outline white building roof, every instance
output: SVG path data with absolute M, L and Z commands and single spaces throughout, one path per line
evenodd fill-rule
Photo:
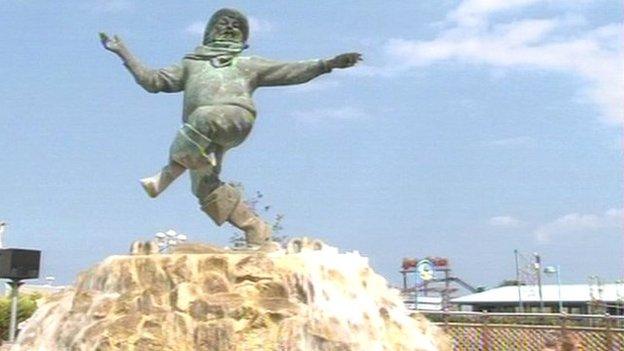
M 24 284 L 19 287 L 19 294 L 26 295 L 36 293 L 46 296 L 61 291 L 68 287 L 64 286 L 54 285 L 55 286 L 50 285 L 30 284 Z M 5 283 L 4 295 L 9 297 L 11 290 L 8 284 Z
M 561 285 L 561 300 L 564 302 L 588 302 L 594 300 L 600 300 L 606 302 L 615 302 L 624 300 L 624 284 L 607 284 L 599 285 L 576 284 L 574 285 Z M 457 298 L 451 300 L 451 302 L 459 304 L 472 304 L 503 303 L 518 302 L 519 294 L 517 286 L 505 286 L 484 291 L 484 292 L 468 295 Z M 538 285 L 529 285 L 527 286 L 521 286 L 521 294 L 523 302 L 540 302 Z M 559 293 L 557 285 L 542 285 L 543 302 L 559 302 Z
M 442 310 L 442 297 L 420 296 L 418 298 L 418 310 L 438 311 Z M 415 303 L 416 303 L 414 294 L 410 294 L 405 302 L 406 307 L 411 310 L 416 309 Z

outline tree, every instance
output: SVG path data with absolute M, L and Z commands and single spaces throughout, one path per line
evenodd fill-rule
M 41 298 L 40 294 L 35 293 L 19 297 L 18 303 L 18 313 L 17 320 L 18 324 L 31 317 L 37 308 L 37 300 Z M 0 334 L 3 340 L 8 340 L 11 310 L 11 301 L 10 297 L 2 297 L 0 300 Z
M 518 284 L 518 281 L 514 279 L 505 279 L 497 286 L 499 287 L 512 286 L 523 285 L 527 285 L 523 282 L 519 282 Z
M 262 205 L 261 203 L 264 196 L 260 191 L 256 191 L 255 196 L 246 201 L 247 205 L 258 215 L 263 214 L 266 216 L 270 215 L 272 209 L 272 205 Z M 285 245 L 288 239 L 288 235 L 278 235 L 283 229 L 282 223 L 284 219 L 284 215 L 279 213 L 275 215 L 274 220 L 270 223 L 272 231 L 272 241 Z M 245 239 L 242 232 L 234 232 L 228 241 L 235 247 L 240 247 L 245 246 Z M 244 188 L 242 183 L 231 183 L 242 193 L 244 193 Z

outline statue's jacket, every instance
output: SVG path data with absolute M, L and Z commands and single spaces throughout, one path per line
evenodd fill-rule
M 281 62 L 253 56 L 249 57 L 213 49 L 202 45 L 192 54 L 186 55 L 181 64 L 155 70 L 147 68 L 134 59 L 127 60 L 125 64 L 139 85 L 149 92 L 184 92 L 183 123 L 170 148 L 170 158 L 188 169 L 204 169 L 211 166 L 218 170 L 213 173 L 217 174 L 225 151 L 242 143 L 249 134 L 256 118 L 256 110 L 251 96 L 257 87 L 302 84 L 330 70 L 324 60 L 313 60 L 293 62 Z M 220 181 L 215 176 L 211 188 Z
M 197 59 L 188 54 L 180 64 L 156 70 L 145 70 L 137 72 L 133 72 L 138 83 L 146 90 L 153 93 L 160 92 L 177 92 L 184 91 L 184 105 L 183 118 L 184 122 L 198 107 L 207 106 L 230 105 L 239 106 L 247 110 L 255 117 L 256 109 L 252 99 L 252 95 L 256 88 L 264 86 L 273 86 L 301 84 L 330 71 L 323 60 L 312 60 L 293 62 L 282 62 L 254 56 L 233 56 L 225 59 L 230 61 L 225 65 L 215 64 L 214 59 Z

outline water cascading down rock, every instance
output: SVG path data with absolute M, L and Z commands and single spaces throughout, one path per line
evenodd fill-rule
M 388 288 L 386 280 L 372 271 L 366 258 L 356 253 L 339 253 L 337 249 L 328 246 L 297 249 L 297 253 L 284 250 L 272 252 L 245 252 L 224 250 L 195 245 L 170 254 L 112 256 L 80 275 L 75 287 L 54 296 L 40 307 L 21 332 L 13 351 L 114 350 L 168 350 L 172 351 L 199 350 L 235 351 L 264 350 L 316 351 L 355 350 L 367 351 L 384 350 L 447 350 L 444 338 L 437 328 L 424 320 L 409 317 L 396 290 Z

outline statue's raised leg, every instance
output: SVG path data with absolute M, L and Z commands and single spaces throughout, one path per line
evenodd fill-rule
M 176 179 L 183 174 L 186 168 L 174 161 L 171 161 L 168 165 L 164 167 L 159 173 L 153 176 L 141 179 L 140 182 L 142 186 L 148 195 L 153 198 L 158 196 L 161 193 Z
M 144 189 L 150 197 L 156 197 L 161 193 L 176 179 L 187 169 L 198 169 L 205 168 L 209 170 L 208 172 L 219 172 L 220 162 L 216 153 L 220 148 L 209 138 L 202 134 L 195 128 L 189 124 L 184 124 L 177 134 L 170 148 L 170 160 L 168 165 L 164 167 L 159 173 L 153 176 L 141 179 L 140 182 Z

